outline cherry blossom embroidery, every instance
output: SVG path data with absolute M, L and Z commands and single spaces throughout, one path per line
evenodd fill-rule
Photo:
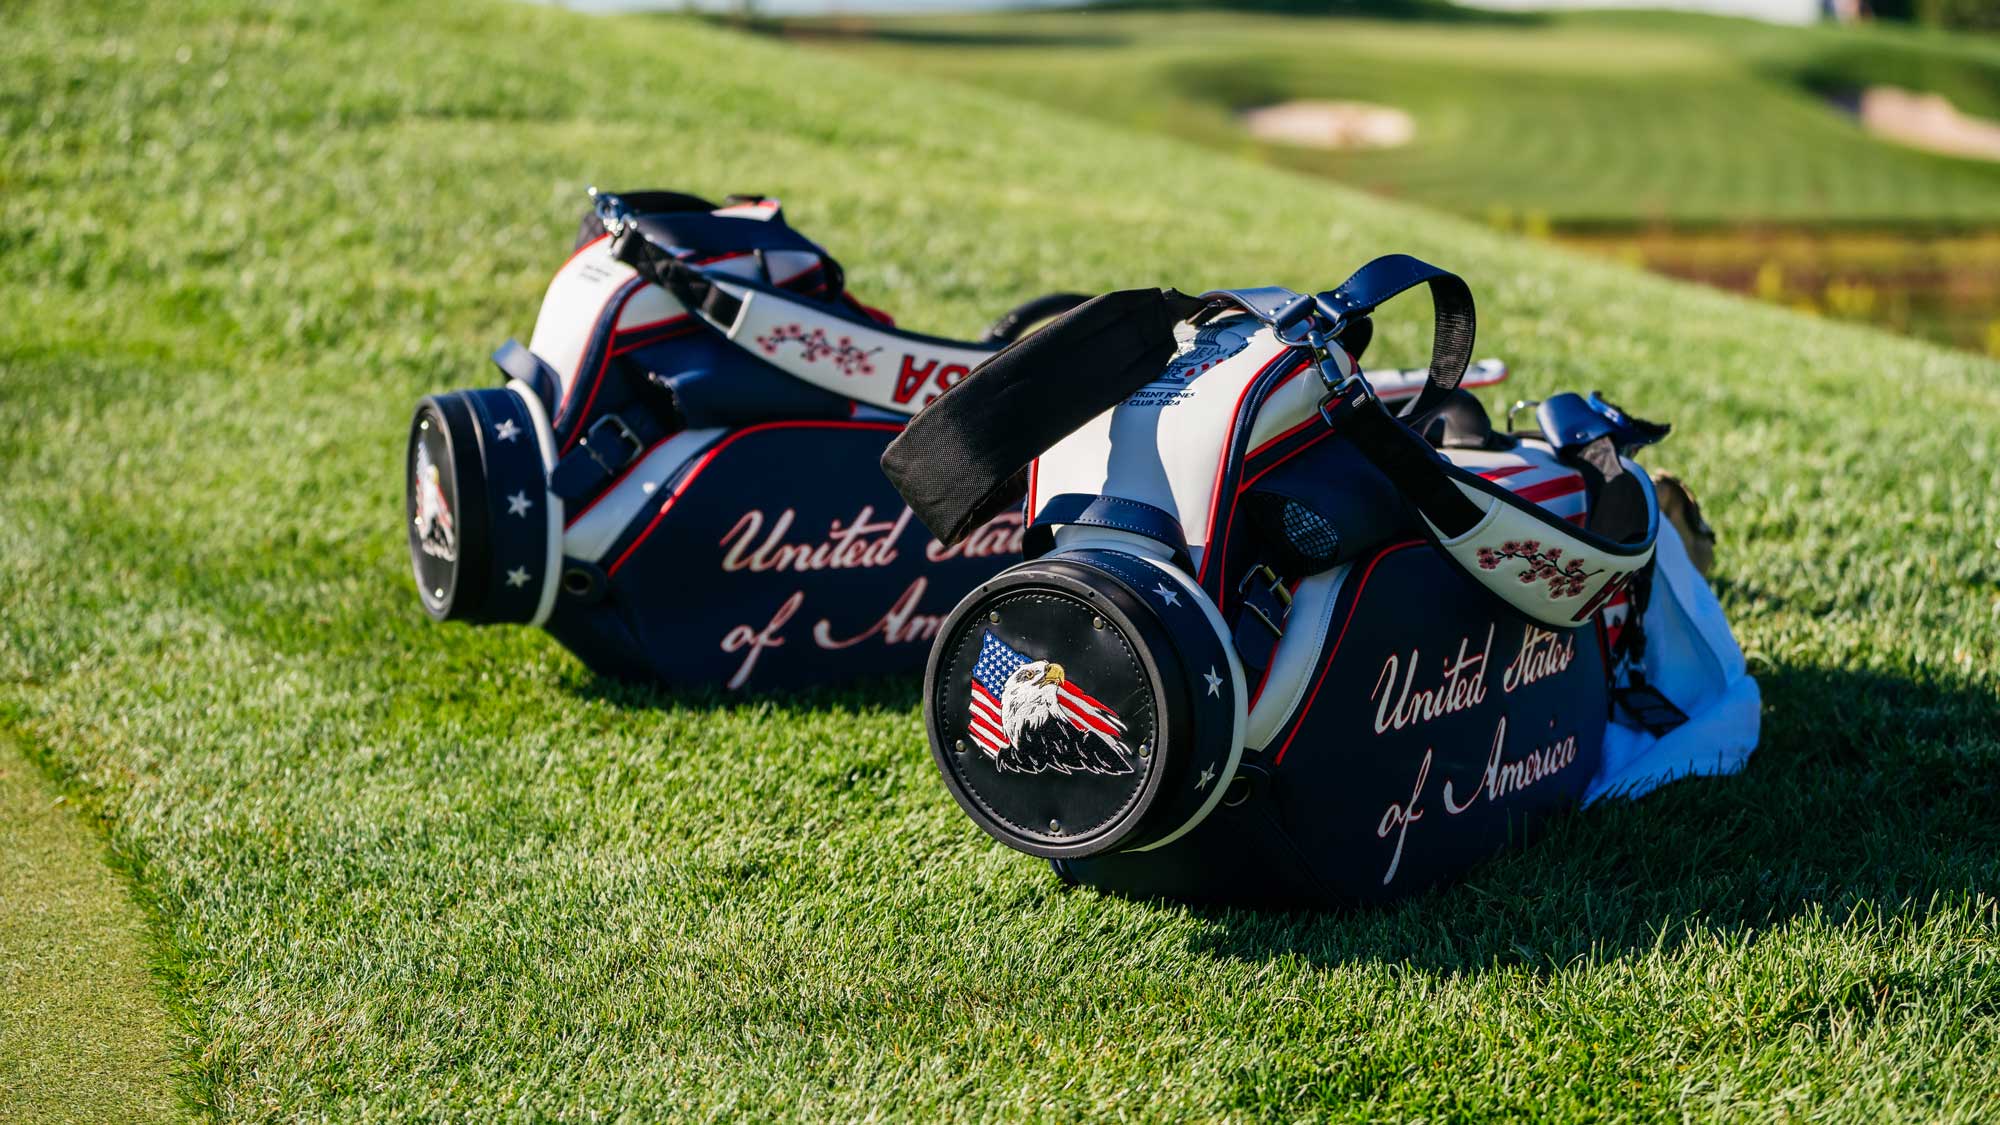
M 829 356 L 841 374 L 850 376 L 874 374 L 875 368 L 868 358 L 880 348 L 864 350 L 854 345 L 850 337 L 842 336 L 836 340 L 829 338 L 824 329 L 816 328 L 809 331 L 802 325 L 794 323 L 777 326 L 766 335 L 756 337 L 755 342 L 766 355 L 775 356 L 784 344 L 796 342 L 801 345 L 801 358 L 811 364 Z
M 1589 579 L 1604 572 L 1600 570 L 1585 571 L 1578 560 L 1562 561 L 1563 548 L 1551 547 L 1545 551 L 1537 540 L 1505 541 L 1498 550 L 1486 546 L 1478 549 L 1477 562 L 1482 570 L 1495 570 L 1506 559 L 1520 559 L 1528 565 L 1516 575 L 1522 584 L 1547 583 L 1549 596 L 1558 599 L 1578 596 L 1583 592 Z

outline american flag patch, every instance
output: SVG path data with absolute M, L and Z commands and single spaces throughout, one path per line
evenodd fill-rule
M 967 732 L 974 742 L 989 753 L 996 754 L 1010 745 L 1005 732 L 1002 703 L 1007 680 L 1022 667 L 1034 661 L 987 631 L 984 635 L 979 656 L 973 665 L 970 688 L 970 707 Z M 1065 720 L 1078 729 L 1094 730 L 1115 741 L 1126 728 L 1115 711 L 1066 680 L 1059 687 L 1059 700 Z

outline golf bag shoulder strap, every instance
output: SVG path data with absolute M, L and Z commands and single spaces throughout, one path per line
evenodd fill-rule
M 1373 335 L 1369 315 L 1384 303 L 1419 284 L 1428 284 L 1434 304 L 1434 340 L 1427 380 L 1423 391 L 1404 409 L 1403 416 L 1414 420 L 1429 416 L 1457 389 L 1471 361 L 1476 325 L 1475 307 L 1469 287 L 1459 276 L 1406 254 L 1381 256 L 1367 263 L 1334 289 L 1310 296 L 1280 287 L 1214 290 L 1202 295 L 1207 302 L 1237 306 L 1273 328 L 1281 340 L 1296 345 L 1309 344 L 1314 322 L 1326 325 L 1325 337 L 1358 356 Z
M 990 358 L 942 393 L 886 448 L 881 467 L 918 517 L 941 542 L 951 545 L 1023 495 L 1026 467 L 1044 451 L 1153 379 L 1176 350 L 1173 326 L 1202 309 L 1203 302 L 1171 290 L 1141 289 L 1111 292 L 1095 297 Z
M 994 354 L 998 347 L 943 339 L 892 328 L 843 305 L 815 299 L 793 290 L 712 269 L 664 249 L 635 224 L 619 235 L 612 252 L 646 280 L 667 291 L 699 321 L 750 356 L 801 381 L 871 407 L 906 416 L 924 407 Z
M 1210 300 L 1238 305 L 1271 326 L 1282 340 L 1310 350 L 1329 391 L 1319 410 L 1324 423 L 1353 444 L 1418 512 L 1435 544 L 1458 568 L 1523 615 L 1546 626 L 1570 627 L 1585 621 L 1625 588 L 1651 560 L 1659 516 L 1649 481 L 1634 463 L 1620 462 L 1639 490 L 1632 533 L 1619 542 L 1578 528 L 1485 479 L 1453 466 L 1403 419 L 1420 422 L 1457 388 L 1470 361 L 1475 323 L 1469 287 L 1455 275 L 1411 257 L 1396 254 L 1370 262 L 1335 289 L 1312 298 L 1271 290 L 1223 291 L 1206 295 Z M 1436 309 L 1435 345 L 1424 390 L 1400 418 L 1390 413 L 1362 377 L 1340 375 L 1326 349 L 1345 324 L 1420 283 L 1429 284 Z

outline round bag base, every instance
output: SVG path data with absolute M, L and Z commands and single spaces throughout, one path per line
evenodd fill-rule
M 926 718 L 933 754 L 952 796 L 983 830 L 1014 849 L 1045 858 L 1076 858 L 1155 844 L 1205 811 L 1230 756 L 1233 723 L 1225 703 L 1219 720 L 1204 714 L 1209 681 L 1193 668 L 1227 667 L 1213 630 L 1199 612 L 1183 604 L 1158 604 L 1144 592 L 1153 564 L 1116 552 L 1083 550 L 1018 565 L 975 591 L 954 610 L 941 629 L 926 678 Z
M 506 388 L 440 393 L 421 400 L 413 416 L 406 458 L 406 525 L 414 575 L 423 607 L 433 619 L 489 623 L 526 623 L 535 620 L 549 574 L 548 492 L 534 420 L 521 396 Z

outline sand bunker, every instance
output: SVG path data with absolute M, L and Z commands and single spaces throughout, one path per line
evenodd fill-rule
M 1251 109 L 1240 116 L 1249 133 L 1258 139 L 1299 146 L 1327 149 L 1377 149 L 1397 147 L 1409 143 L 1415 136 L 1415 123 L 1408 113 L 1391 107 L 1344 101 L 1299 100 Z
M 1943 154 L 1987 160 L 2000 160 L 2000 122 L 1960 113 L 1946 98 L 1933 94 L 1922 94 L 1891 86 L 1874 86 L 1863 91 L 1855 104 L 1855 113 L 1863 127 L 1877 136 L 1909 146 Z

